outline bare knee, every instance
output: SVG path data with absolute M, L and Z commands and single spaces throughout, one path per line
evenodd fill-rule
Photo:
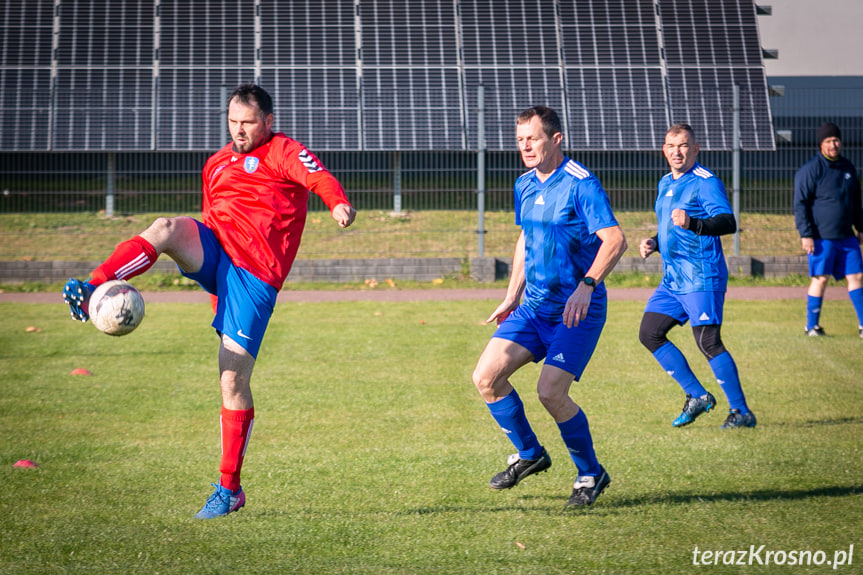
M 186 216 L 157 218 L 140 236 L 150 242 L 159 254 L 163 253 L 171 257 L 185 272 L 197 272 L 203 263 L 203 251 L 196 221 L 192 218 Z
M 538 399 L 547 411 L 552 412 L 556 409 L 554 408 L 559 405 L 561 400 L 560 394 L 550 389 L 540 387 L 537 391 Z
M 509 380 L 510 371 L 490 367 L 488 363 L 484 363 L 481 359 L 473 373 L 472 378 L 473 383 L 483 399 L 487 403 L 492 403 L 501 399 L 509 395 L 514 390 Z
M 173 238 L 179 234 L 186 233 L 185 231 L 193 220 L 185 216 L 177 217 L 159 217 L 140 235 L 156 247 L 164 249 L 172 243 Z
M 811 277 L 810 285 L 809 287 L 808 294 L 817 297 L 822 297 L 825 291 L 828 281 L 828 276 L 815 276 Z
M 508 378 L 518 369 L 532 359 L 530 352 L 521 346 L 511 342 L 496 338 L 492 338 L 481 355 L 478 361 L 472 376 L 473 383 L 485 401 L 491 403 L 509 395 L 513 389 Z
M 227 409 L 251 409 L 253 405 L 250 383 L 251 376 L 255 363 L 255 358 L 239 345 L 227 336 L 223 336 L 219 352 L 220 382 L 223 404 Z
M 550 415 L 558 422 L 566 421 L 578 413 L 579 408 L 569 395 L 569 386 L 555 385 L 539 385 L 537 389 L 539 401 Z
M 478 365 L 475 369 L 472 375 L 472 381 L 481 396 L 485 399 L 494 396 L 494 392 L 496 379 L 492 374 Z

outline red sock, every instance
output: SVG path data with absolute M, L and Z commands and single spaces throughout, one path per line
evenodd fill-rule
M 158 255 L 154 247 L 146 240 L 140 236 L 135 236 L 134 238 L 118 244 L 113 253 L 93 272 L 91 283 L 97 285 L 116 279 L 122 280 L 142 274 L 146 271 L 156 262 Z
M 251 433 L 254 421 L 254 408 L 246 410 L 229 410 L 223 406 L 221 410 L 221 430 L 222 454 L 220 467 L 221 477 L 220 482 L 223 487 L 236 491 L 240 488 L 240 473 L 245 453 Z

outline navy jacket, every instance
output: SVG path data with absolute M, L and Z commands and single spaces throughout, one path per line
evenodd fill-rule
M 859 232 L 863 232 L 863 204 L 861 204 L 861 191 L 857 173 L 851 162 L 842 157 L 833 162 L 829 161 L 819 152 L 796 172 L 794 182 L 794 211 L 796 226 L 801 238 L 827 239 L 834 240 L 847 238 L 855 235 L 852 225 Z

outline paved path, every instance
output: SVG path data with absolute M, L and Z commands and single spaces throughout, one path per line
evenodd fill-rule
M 278 302 L 297 302 L 312 303 L 346 301 L 374 301 L 397 302 L 464 300 L 501 300 L 505 294 L 502 288 L 450 289 L 426 289 L 404 290 L 388 288 L 362 290 L 315 290 L 281 291 L 278 297 Z M 727 293 L 727 300 L 775 300 L 782 299 L 805 300 L 807 287 L 730 287 Z M 150 303 L 209 303 L 209 296 L 201 290 L 179 291 L 145 292 L 144 299 Z M 62 304 L 62 296 L 58 293 L 11 293 L 0 293 L 0 303 L 31 303 Z M 610 301 L 646 301 L 655 288 L 610 288 L 608 292 Z M 826 300 L 839 300 L 848 298 L 846 289 L 842 286 L 830 286 L 825 295 Z

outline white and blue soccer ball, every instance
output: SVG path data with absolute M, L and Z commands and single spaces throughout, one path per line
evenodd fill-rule
M 89 305 L 89 315 L 94 326 L 102 332 L 114 336 L 121 336 L 129 333 L 137 328 L 141 323 L 145 314 L 145 307 L 143 298 L 136 288 L 124 280 L 112 280 L 99 285 L 90 296 Z

